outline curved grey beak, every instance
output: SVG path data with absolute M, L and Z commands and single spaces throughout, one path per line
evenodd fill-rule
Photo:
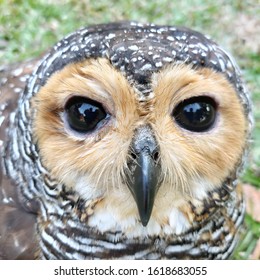
M 138 210 L 142 225 L 145 226 L 148 224 L 152 211 L 156 194 L 159 188 L 161 181 L 161 166 L 159 156 L 159 148 L 155 137 L 152 130 L 149 126 L 142 126 L 135 130 L 135 135 L 132 141 L 130 148 L 131 159 L 129 160 L 128 165 L 131 173 L 127 176 L 127 183 L 130 190 L 136 202 Z

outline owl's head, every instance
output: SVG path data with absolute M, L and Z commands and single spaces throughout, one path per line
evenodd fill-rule
M 76 192 L 84 201 L 96 201 L 94 214 L 88 218 L 87 223 L 101 231 L 123 229 L 130 237 L 144 230 L 146 234 L 182 233 L 200 220 L 202 215 L 210 209 L 214 212 L 217 207 L 227 201 L 237 184 L 236 179 L 243 163 L 251 126 L 251 115 L 247 92 L 240 79 L 239 70 L 228 54 L 212 41 L 201 34 L 187 29 L 163 26 L 145 25 L 134 23 L 119 23 L 110 25 L 91 27 L 74 33 L 58 43 L 44 59 L 32 77 L 24 98 L 24 104 L 30 104 L 32 115 L 32 137 L 41 163 L 48 171 L 51 177 L 69 191 Z

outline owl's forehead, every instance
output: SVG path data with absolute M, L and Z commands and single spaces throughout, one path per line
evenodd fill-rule
M 92 57 L 107 57 L 115 67 L 140 84 L 146 84 L 152 72 L 160 70 L 166 64 L 173 61 L 180 61 L 197 66 L 209 67 L 225 73 L 232 80 L 235 71 L 232 62 L 223 50 L 218 47 L 215 43 L 205 36 L 197 32 L 185 28 L 169 26 L 158 26 L 151 24 L 142 24 L 134 22 L 121 22 L 94 26 L 80 30 L 66 37 L 55 46 L 46 58 L 42 68 L 46 78 L 69 63 Z
M 194 67 L 205 67 L 213 69 L 218 72 L 222 72 L 237 90 L 240 98 L 244 99 L 244 90 L 242 87 L 239 70 L 229 55 L 218 45 L 206 36 L 198 32 L 183 27 L 167 26 L 162 26 L 151 24 L 143 24 L 135 22 L 119 22 L 115 23 L 96 25 L 81 29 L 69 35 L 56 44 L 46 56 L 34 74 L 32 81 L 29 86 L 29 90 L 33 96 L 46 82 L 51 75 L 62 68 L 71 63 L 85 60 L 91 58 L 103 57 L 107 58 L 114 67 L 124 74 L 130 83 L 138 89 L 141 99 L 149 97 L 151 90 L 150 83 L 151 75 L 170 63 L 184 63 L 192 65 Z M 247 103 L 247 101 L 242 100 L 243 103 Z

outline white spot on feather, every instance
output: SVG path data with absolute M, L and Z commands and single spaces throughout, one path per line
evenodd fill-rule
M 22 74 L 23 70 L 23 68 L 17 68 L 19 69 L 15 69 L 12 73 L 14 77 L 16 77 Z
M 131 45 L 133 46 L 129 46 L 128 49 L 130 50 L 137 51 L 139 49 L 137 45 Z

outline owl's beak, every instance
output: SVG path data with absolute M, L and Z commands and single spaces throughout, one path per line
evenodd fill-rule
M 135 135 L 132 141 L 130 148 L 130 153 L 131 157 L 128 163 L 128 165 L 130 172 L 127 176 L 127 183 L 130 190 L 136 202 L 138 210 L 142 225 L 145 226 L 148 224 L 152 211 L 156 194 L 159 188 L 161 181 L 161 166 L 160 161 L 159 148 L 155 137 L 152 130 L 149 126 L 142 126 L 135 130 Z

